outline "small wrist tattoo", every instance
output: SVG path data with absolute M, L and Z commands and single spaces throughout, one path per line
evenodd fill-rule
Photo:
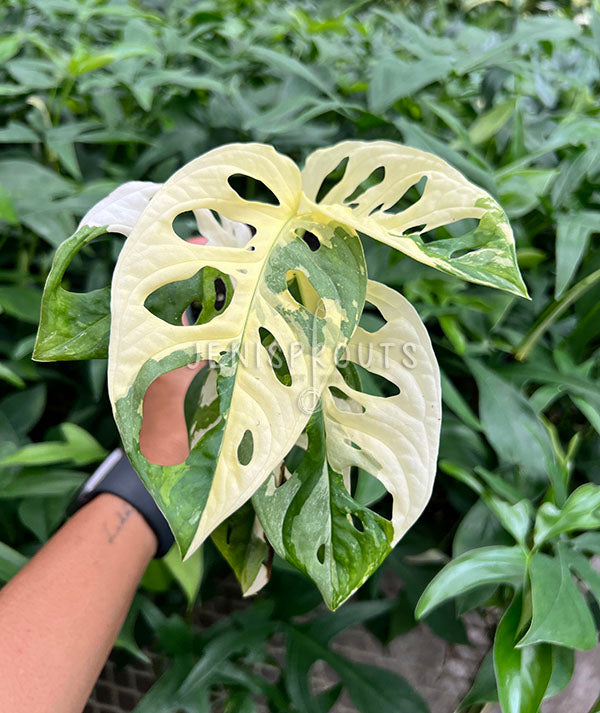
M 110 527 L 106 520 L 104 523 L 104 527 L 107 537 L 108 544 L 111 544 L 115 541 L 124 527 L 134 510 L 134 508 L 128 505 L 127 505 L 117 511 L 116 516 L 116 525 Z

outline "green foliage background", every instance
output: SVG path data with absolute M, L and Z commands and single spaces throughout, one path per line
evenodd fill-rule
M 356 665 L 328 648 L 331 638 L 346 627 L 363 621 L 384 643 L 415 626 L 414 607 L 436 634 L 454 642 L 465 642 L 462 613 L 493 604 L 504 612 L 495 643 L 464 706 L 473 710 L 499 697 L 504 712 L 536 712 L 543 698 L 557 693 L 570 679 L 574 650 L 596 644 L 600 579 L 588 559 L 600 551 L 600 388 L 598 380 L 600 320 L 600 110 L 600 10 L 593 2 L 383 2 L 228 0 L 156 2 L 81 0 L 7 1 L 0 8 L 0 504 L 0 578 L 7 581 L 62 522 L 68 502 L 93 466 L 118 440 L 105 392 L 105 362 L 35 364 L 30 360 L 43 285 L 55 247 L 72 232 L 86 209 L 126 179 L 164 180 L 180 165 L 210 148 L 231 141 L 268 141 L 300 163 L 311 150 L 343 138 L 391 139 L 436 153 L 498 198 L 511 219 L 530 302 L 446 277 L 380 245 L 366 244 L 370 275 L 400 290 L 417 307 L 430 332 L 443 374 L 444 415 L 438 480 L 430 507 L 374 578 L 340 612 L 296 619 L 318 606 L 318 592 L 298 575 L 277 561 L 271 585 L 244 613 L 202 631 L 191 626 L 186 602 L 195 598 L 201 562 L 182 568 L 176 558 L 151 565 L 119 642 L 132 656 L 144 657 L 140 644 L 163 655 L 164 676 L 135 711 L 207 711 L 217 692 L 229 712 L 254 710 L 254 696 L 264 696 L 273 711 L 327 711 L 345 687 L 359 712 L 427 711 L 426 704 L 397 675 Z M 87 290 L 108 285 L 119 246 L 102 241 L 79 254 L 65 277 L 72 290 Z M 277 632 L 284 634 L 288 662 L 273 685 L 257 675 L 254 663 L 271 660 L 265 643 Z M 321 697 L 311 696 L 307 679 L 310 666 L 322 658 L 339 674 L 341 683 Z M 200 601 L 212 597 L 225 564 L 207 547 Z M 384 597 L 381 580 L 397 576 L 404 587 L 394 600 Z

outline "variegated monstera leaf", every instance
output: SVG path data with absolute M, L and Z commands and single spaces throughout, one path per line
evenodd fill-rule
M 334 609 L 365 581 L 422 511 L 429 498 L 435 473 L 440 423 L 440 390 L 438 369 L 428 336 L 414 309 L 396 292 L 368 279 L 359 231 L 386 243 L 424 263 L 461 278 L 527 296 L 516 263 L 513 236 L 499 204 L 443 161 L 423 152 L 389 142 L 345 142 L 310 155 L 302 172 L 292 161 L 264 144 L 230 144 L 205 154 L 178 171 L 162 186 L 146 183 L 125 184 L 90 211 L 75 234 L 59 247 L 45 291 L 35 359 L 102 357 L 108 346 L 110 399 L 127 454 L 170 523 L 183 552 L 191 554 L 210 534 L 235 570 L 245 592 L 256 591 L 268 578 L 269 546 L 315 581 L 328 605 Z M 191 449 L 184 463 L 164 466 L 149 462 L 139 449 L 143 396 L 154 379 L 170 370 L 201 361 L 207 363 L 191 385 L 186 402 Z M 126 234 L 110 288 L 82 294 L 69 292 L 61 286 L 65 269 L 78 250 L 103 231 Z M 425 233 L 470 218 L 476 226 L 464 235 L 431 241 Z M 385 323 L 374 333 L 357 326 L 366 300 L 379 310 Z M 183 240 L 174 229 L 182 214 L 193 215 L 194 230 L 207 241 Z M 375 494 L 388 493 L 390 514 L 369 506 Z M 260 187 L 255 197 L 240 189 L 244 181 Z M 387 383 L 383 390 L 368 388 L 375 376 Z M 408 198 L 417 186 L 417 199 Z

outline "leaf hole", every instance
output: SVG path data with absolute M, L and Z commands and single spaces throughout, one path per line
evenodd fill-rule
M 409 208 L 417 202 L 423 195 L 427 181 L 427 176 L 422 176 L 417 183 L 416 183 L 411 187 L 391 206 L 385 210 L 386 213 L 393 214 L 398 214 Z
M 317 235 L 307 230 L 301 229 L 297 229 L 295 232 L 298 237 L 303 240 L 312 252 L 316 252 L 321 246 L 321 243 Z
M 320 296 L 310 281 L 307 275 L 302 270 L 288 270 L 286 277 L 287 289 L 293 299 L 312 314 L 318 317 L 325 317 L 325 309 Z
M 69 292 L 84 293 L 109 286 L 111 281 L 111 267 L 117 259 L 124 242 L 124 238 L 117 234 L 103 233 L 79 249 L 67 266 L 61 282 L 61 287 Z
M 368 177 L 364 180 L 355 188 L 353 192 L 344 199 L 344 204 L 349 204 L 355 201 L 369 189 L 380 184 L 385 179 L 385 167 L 379 166 L 370 173 Z
M 261 181 L 245 174 L 234 174 L 228 177 L 228 182 L 231 188 L 237 193 L 240 198 L 247 201 L 260 202 L 275 205 L 280 205 L 279 201 L 271 189 Z
M 247 466 L 251 462 L 254 449 L 254 441 L 252 433 L 249 429 L 244 433 L 238 446 L 237 453 L 238 462 L 243 466 Z
M 422 234 L 425 230 L 428 224 L 421 224 L 419 225 L 412 226 L 403 231 L 403 235 L 408 235 L 406 236 L 415 235 L 421 235 L 422 239 L 426 242 L 426 241 Z
M 393 382 L 380 374 L 368 370 L 373 358 L 372 354 L 369 356 L 367 348 L 364 351 L 358 350 L 358 356 L 361 362 L 351 362 L 358 375 L 360 383 L 360 389 L 355 389 L 363 393 L 384 398 L 396 396 L 400 393 L 399 387 Z M 345 379 L 347 378 L 341 370 L 340 371 Z M 348 385 L 352 388 L 356 388 L 350 384 Z
M 191 238 L 199 237 L 199 231 L 197 222 L 193 211 L 185 211 L 185 212 L 178 214 L 174 219 L 172 223 L 172 230 L 181 238 L 187 241 Z
M 363 533 L 365 529 L 363 521 L 354 513 L 350 513 L 350 517 L 352 522 L 353 527 L 358 531 Z
M 366 331 L 370 333 L 375 333 L 381 329 L 386 323 L 386 321 L 383 315 L 377 306 L 370 302 L 365 301 L 365 305 L 359 321 L 359 326 Z
M 345 440 L 344 438 L 344 442 L 351 447 L 356 450 L 363 450 L 360 446 L 350 439 L 346 438 Z
M 316 556 L 320 564 L 324 564 L 325 558 L 325 544 L 321 544 L 317 550 Z
M 226 284 L 221 277 L 217 277 L 214 281 L 214 289 L 215 295 L 214 308 L 217 312 L 221 311 L 224 307 L 226 303 L 227 293 L 227 289 Z
M 271 332 L 263 327 L 259 327 L 259 335 L 262 346 L 266 351 L 270 359 L 272 370 L 279 382 L 283 385 L 288 387 L 292 385 L 292 377 L 285 354 L 279 343 Z
M 342 390 L 334 386 L 329 386 L 329 391 L 336 407 L 341 411 L 348 413 L 362 414 L 366 411 L 365 407 L 352 397 L 343 392 Z
M 369 212 L 368 215 L 369 217 L 373 215 L 375 213 L 381 210 L 384 204 L 382 203 L 380 203 Z
M 325 176 L 317 193 L 316 200 L 319 203 L 323 201 L 334 186 L 338 184 L 343 178 L 345 174 L 349 159 L 348 157 L 345 157 L 330 173 Z

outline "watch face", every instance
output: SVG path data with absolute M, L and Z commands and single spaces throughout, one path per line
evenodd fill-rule
M 107 457 L 90 477 L 83 487 L 80 493 L 80 497 L 84 497 L 93 491 L 120 461 L 124 457 L 124 453 L 121 448 L 117 448 Z

